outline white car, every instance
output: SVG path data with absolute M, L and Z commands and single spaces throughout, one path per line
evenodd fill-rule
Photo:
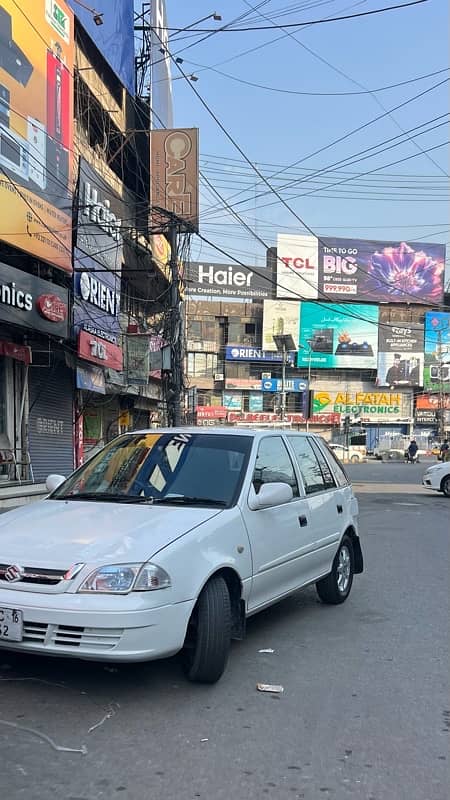
M 422 484 L 427 488 L 442 492 L 446 497 L 450 497 L 450 463 L 448 460 L 447 462 L 434 464 L 427 469 L 422 478 Z
M 358 504 L 344 470 L 322 440 L 314 435 L 246 430 L 184 428 L 131 432 L 116 438 L 67 479 L 51 475 L 46 484 L 53 491 L 46 499 L 0 516 L 0 649 L 109 661 L 141 661 L 170 656 L 181 650 L 185 672 L 190 680 L 214 682 L 221 676 L 226 664 L 231 639 L 244 637 L 246 618 L 304 586 L 315 582 L 319 596 L 326 603 L 340 604 L 348 597 L 355 573 L 363 572 L 363 559 L 358 532 Z
M 342 445 L 333 443 L 329 443 L 329 446 L 334 452 L 339 459 L 344 462 L 358 463 L 364 461 L 364 456 L 363 452 L 354 449 L 350 447 L 348 448 Z

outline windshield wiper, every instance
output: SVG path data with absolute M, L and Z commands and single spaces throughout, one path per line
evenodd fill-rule
M 210 498 L 199 497 L 180 495 L 173 496 L 167 496 L 159 498 L 153 498 L 153 504 L 171 504 L 194 505 L 210 505 L 220 507 L 226 507 L 227 505 L 226 501 Z
M 149 497 L 134 495 L 128 495 L 115 493 L 101 492 L 81 492 L 76 494 L 70 494 L 57 497 L 50 499 L 65 500 L 71 500 L 113 502 L 136 504 L 140 503 L 145 504 L 153 504 L 153 498 Z

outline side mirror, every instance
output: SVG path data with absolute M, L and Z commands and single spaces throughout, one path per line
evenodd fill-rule
M 270 507 L 288 503 L 293 499 L 293 491 L 289 484 L 282 482 L 267 483 L 262 485 L 257 495 L 253 487 L 251 487 L 248 502 L 251 510 L 259 510 Z
M 50 493 L 57 489 L 66 479 L 65 477 L 57 474 L 52 474 L 47 477 L 46 482 L 46 487 L 49 492 Z

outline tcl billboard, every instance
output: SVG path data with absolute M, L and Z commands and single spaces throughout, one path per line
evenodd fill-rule
M 441 244 L 403 241 L 377 241 L 289 235 L 278 235 L 277 254 L 277 297 L 302 299 L 301 298 L 380 302 L 441 303 L 443 296 L 443 289 L 445 258 L 445 246 Z

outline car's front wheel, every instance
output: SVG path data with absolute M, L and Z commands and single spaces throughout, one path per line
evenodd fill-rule
M 359 463 L 360 459 L 358 455 L 354 454 L 355 455 L 352 455 L 350 460 L 352 464 L 353 463 Z
M 211 578 L 202 590 L 190 619 L 182 654 L 183 669 L 189 680 L 198 682 L 213 683 L 219 679 L 224 671 L 228 658 L 231 640 L 231 605 L 229 592 L 226 582 L 219 574 Z
M 354 553 L 351 539 L 348 535 L 344 535 L 334 559 L 331 573 L 316 583 L 316 587 L 319 597 L 324 603 L 331 604 L 339 604 L 345 601 L 349 594 L 353 583 L 354 567 Z
M 450 497 L 450 475 L 444 478 L 441 483 L 441 490 L 446 497 Z

